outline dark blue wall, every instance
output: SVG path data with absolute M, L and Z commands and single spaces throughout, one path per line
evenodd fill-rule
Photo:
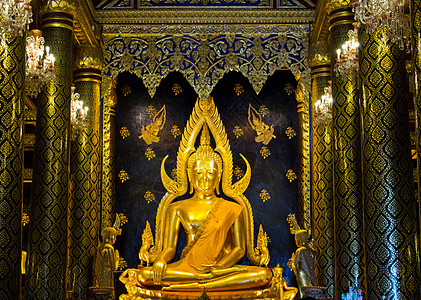
M 244 194 L 249 200 L 253 208 L 256 238 L 260 223 L 271 239 L 269 246 L 271 257 L 270 268 L 279 263 L 284 269 L 284 275 L 291 284 L 294 277 L 286 265 L 295 248 L 294 237 L 290 234 L 286 216 L 291 213 L 298 215 L 298 179 L 290 182 L 285 175 L 290 168 L 298 175 L 298 143 L 297 136 L 289 140 L 284 131 L 290 125 L 298 134 L 297 105 L 294 93 L 288 94 L 285 87 L 288 83 L 295 87 L 297 83 L 290 71 L 277 71 L 266 83 L 259 95 L 255 93 L 247 79 L 235 72 L 228 73 L 211 92 L 226 130 L 233 154 L 234 166 L 238 166 L 245 172 L 245 165 L 239 155 L 243 154 L 251 164 L 252 176 L 250 185 Z M 170 130 L 175 124 L 182 132 L 198 96 L 180 73 L 170 73 L 162 82 L 152 100 L 141 80 L 132 74 L 124 73 L 119 76 L 117 89 L 118 95 L 118 103 L 116 107 L 116 174 L 123 170 L 128 173 L 130 179 L 122 183 L 117 177 L 116 188 L 116 209 L 118 213 L 124 213 L 129 221 L 123 227 L 123 234 L 117 238 L 116 247 L 127 262 L 129 267 L 136 267 L 139 262 L 138 254 L 141 244 L 141 236 L 147 219 L 155 231 L 155 214 L 161 198 L 165 193 L 160 177 L 160 164 L 165 155 L 170 155 L 166 163 L 166 169 L 169 174 L 175 167 L 176 155 L 182 135 L 174 138 Z M 269 113 L 263 119 L 267 125 L 274 125 L 276 139 L 272 139 L 267 147 L 271 155 L 264 160 L 260 152 L 263 145 L 255 141 L 256 131 L 252 129 L 248 121 L 248 111 L 249 103 L 258 110 L 261 105 L 267 106 Z M 159 134 L 160 142 L 147 145 L 143 139 L 139 139 L 141 125 L 147 126 L 152 120 L 146 110 L 151 105 L 158 111 L 165 104 L 167 113 L 165 126 Z M 155 196 L 155 200 L 148 204 L 143 197 L 148 190 Z M 234 126 L 240 126 L 245 133 L 237 139 L 233 132 Z M 151 148 L 157 155 L 149 161 L 144 154 L 147 148 Z M 267 190 L 271 198 L 264 203 L 259 194 L 263 189 Z M 120 130 L 124 125 L 130 132 L 130 136 L 124 139 L 120 136 Z M 181 86 L 182 92 L 175 96 L 172 89 L 175 83 Z M 239 96 L 233 89 L 239 83 L 244 90 Z M 126 96 L 121 93 L 124 86 L 129 86 L 132 92 Z

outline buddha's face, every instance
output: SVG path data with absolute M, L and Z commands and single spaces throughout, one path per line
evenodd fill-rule
M 197 159 L 194 164 L 192 174 L 193 176 L 192 181 L 194 189 L 197 192 L 207 193 L 211 192 L 213 193 L 215 189 L 218 182 L 218 178 L 219 172 L 217 163 L 212 159 Z

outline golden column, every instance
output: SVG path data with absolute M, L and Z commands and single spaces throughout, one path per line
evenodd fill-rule
M 72 128 L 71 159 L 71 196 L 69 212 L 69 274 L 72 287 L 76 299 L 89 299 L 89 288 L 92 284 L 93 259 L 98 241 L 100 222 L 100 136 L 99 132 L 100 126 L 100 91 L 102 58 L 100 48 L 93 46 L 85 46 L 77 48 L 76 55 L 74 77 L 75 92 L 80 93 L 80 99 L 88 110 L 88 121 L 85 129 L 78 131 Z
M 347 289 L 350 285 L 355 286 L 356 282 L 364 291 L 364 254 L 362 201 L 361 158 L 361 122 L 358 93 L 356 84 L 357 80 L 350 77 L 345 79 L 332 74 L 333 114 L 334 156 L 334 196 L 335 230 L 335 298 L 340 298 L 340 294 Z M 352 11 L 352 0 L 333 0 L 329 3 L 330 19 L 330 27 L 332 70 L 337 56 L 336 50 L 342 48 L 343 43 L 348 40 L 348 31 L 354 29 L 354 15 Z
M 0 46 L 0 157 L 1 164 L 0 169 L 0 265 L 0 299 L 15 299 L 20 298 L 20 288 L 21 268 L 20 264 L 21 254 L 22 225 L 23 151 L 23 115 L 25 84 L 25 38 L 8 36 L 1 42 L 5 44 Z
M 312 183 L 313 191 L 313 233 L 318 256 L 316 263 L 316 269 L 317 281 L 319 285 L 327 287 L 327 294 L 332 298 L 334 291 L 334 281 L 335 277 L 334 268 L 334 224 L 333 189 L 333 152 L 332 129 L 331 122 L 325 123 L 318 121 L 315 117 L 315 102 L 319 101 L 324 93 L 325 87 L 329 87 L 331 76 L 330 56 L 328 46 L 326 42 L 318 42 L 310 49 L 309 60 L 309 64 L 311 68 L 312 81 L 311 108 L 312 112 L 313 152 L 312 151 L 313 169 Z
M 68 252 L 67 234 L 68 228 L 69 170 L 69 147 L 70 103 L 72 72 L 73 14 L 76 3 L 72 0 L 50 0 L 44 2 L 42 21 L 42 27 L 46 45 L 50 46 L 50 51 L 56 58 L 55 65 L 56 77 L 40 94 L 38 99 L 33 184 L 33 196 L 30 213 L 28 256 L 28 267 L 25 288 L 25 299 L 65 299 Z
M 421 208 L 420 204 L 421 198 L 421 131 L 420 127 L 421 121 L 421 0 L 413 0 L 411 9 L 412 15 L 411 17 L 412 21 L 412 29 L 413 55 L 414 61 L 413 61 L 415 76 L 415 98 L 416 120 L 417 124 L 416 131 L 417 138 L 416 145 L 417 150 L 418 190 L 418 207 L 419 217 L 421 220 Z M 421 221 L 419 230 L 421 231 Z
M 417 206 L 414 196 L 412 166 L 410 152 L 410 139 L 408 125 L 407 97 L 405 93 L 405 71 L 403 53 L 397 44 L 392 44 L 382 31 L 369 34 L 361 28 L 360 33 L 360 71 L 362 83 L 363 113 L 363 123 L 362 130 L 364 138 L 362 145 L 363 158 L 364 208 L 365 233 L 366 239 L 365 247 L 367 266 L 366 272 L 367 278 L 367 293 L 368 299 L 379 299 L 384 295 L 389 299 L 411 299 L 411 292 L 415 293 L 415 299 L 419 299 L 419 277 L 417 265 L 416 239 L 417 229 Z
M 117 103 L 117 94 L 116 90 L 117 82 L 117 78 L 113 79 L 104 76 L 102 85 L 104 89 L 103 91 L 103 95 L 110 95 L 109 101 L 102 100 L 104 104 L 103 113 L 103 153 L 102 160 L 103 158 L 102 167 L 102 189 L 101 218 L 102 218 L 101 225 L 102 228 L 113 226 L 115 219 L 115 181 L 116 179 L 115 160 L 115 106 Z

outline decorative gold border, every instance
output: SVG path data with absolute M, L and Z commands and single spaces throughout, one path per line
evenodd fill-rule
M 136 10 L 103 10 L 97 11 L 96 17 L 96 21 L 102 25 L 109 24 L 119 25 L 160 24 L 190 24 L 194 25 L 203 24 L 257 24 L 261 25 L 266 24 L 276 24 L 281 22 L 285 24 L 307 24 L 315 21 L 315 10 L 291 9 L 286 10 L 264 9 L 235 9 L 231 10 L 223 9 L 199 9 L 195 10 L 187 9 L 138 9 Z

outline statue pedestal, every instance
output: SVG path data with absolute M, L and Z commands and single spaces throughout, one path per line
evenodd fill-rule
M 90 287 L 90 290 L 93 295 L 95 300 L 114 300 L 115 298 L 114 288 L 112 287 Z
M 303 298 L 307 297 L 311 298 L 320 299 L 326 299 L 326 295 L 325 290 L 326 292 L 326 287 L 312 286 L 305 286 L 303 287 L 302 288 L 303 294 Z
M 125 287 L 128 288 L 128 294 L 121 295 L 119 298 L 120 300 L 143 299 L 172 299 L 195 300 L 204 295 L 203 291 L 199 291 L 195 292 L 191 291 L 186 292 L 174 291 L 150 290 L 139 287 Z M 271 288 L 269 288 L 262 290 L 253 290 L 245 291 L 247 290 L 231 291 L 217 291 L 213 292 L 207 291 L 206 292 L 207 299 L 258 299 L 273 300 L 278 299 L 278 293 L 274 292 Z

